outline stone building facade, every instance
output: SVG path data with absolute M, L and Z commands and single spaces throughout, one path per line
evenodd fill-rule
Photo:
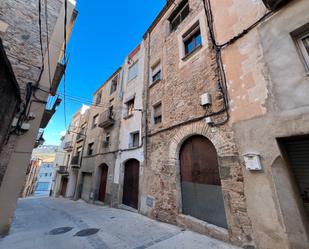
M 36 142 L 39 128 L 45 128 L 48 122 L 46 118 L 51 116 L 59 102 L 58 101 L 52 110 L 45 110 L 46 102 L 51 91 L 56 91 L 60 78 L 59 68 L 63 68 L 62 60 L 64 40 L 68 40 L 76 17 L 75 4 L 75 0 L 68 0 L 66 11 L 65 8 L 64 0 L 52 0 L 45 6 L 44 1 L 40 1 L 31 0 L 26 3 L 23 1 L 8 0 L 0 2 L 0 36 L 5 51 L 18 85 L 20 94 L 20 103 L 19 107 L 12 111 L 15 107 L 11 105 L 9 110 L 5 111 L 9 119 L 9 126 L 5 135 L 6 140 L 0 155 L 1 161 L 0 172 L 0 235 L 4 235 L 8 233 L 17 201 L 21 191 L 31 157 L 32 150 Z M 63 37 L 64 31 L 64 18 L 65 12 L 67 15 L 67 35 L 66 39 Z M 5 105 L 1 105 L 1 108 L 9 108 Z M 0 120 L 6 120 L 2 115 Z M 1 109 L 1 114 L 5 113 Z
M 177 224 L 240 245 L 253 245 L 252 228 L 248 213 L 244 187 L 243 169 L 235 142 L 235 135 L 229 122 L 222 122 L 226 117 L 224 110 L 224 94 L 220 87 L 219 67 L 209 34 L 203 1 L 191 0 L 189 1 L 176 1 L 167 5 L 145 35 L 146 53 L 148 54 L 145 69 L 150 77 L 145 77 L 145 85 L 148 89 L 147 108 L 147 134 L 145 167 L 142 178 L 142 197 L 145 201 L 142 205 L 141 212 L 152 217 L 163 221 Z M 217 195 L 204 187 L 212 184 L 203 184 L 198 180 L 185 180 L 185 173 L 181 165 L 181 151 L 184 144 L 191 139 L 206 140 L 214 146 L 216 155 L 210 155 L 218 158 L 219 164 L 218 169 L 208 169 L 204 170 L 198 165 L 200 172 L 192 172 L 188 174 L 206 174 L 216 170 L 220 172 L 220 178 L 217 183 Z M 212 214 L 221 213 L 212 224 L 211 217 L 200 218 L 207 209 L 202 203 L 210 202 L 207 196 L 213 195 L 222 202 L 209 208 L 218 211 Z M 204 93 L 212 96 L 212 104 L 208 106 L 201 106 L 201 97 Z M 161 69 L 161 79 L 155 82 L 152 81 L 153 71 L 158 64 Z M 185 195 L 198 195 L 198 203 L 186 199 Z M 176 25 L 174 21 L 178 14 L 186 16 Z M 155 119 L 158 105 L 160 106 L 160 123 Z M 188 48 L 188 41 L 194 39 L 195 43 L 193 48 Z M 202 154 L 207 152 L 196 146 L 195 151 Z M 196 157 L 199 155 L 191 154 L 188 157 Z M 202 206 L 193 210 L 195 205 Z M 220 122 L 224 125 L 214 125 Z M 186 14 L 186 6 L 189 6 Z
M 30 163 L 27 172 L 26 180 L 20 197 L 25 198 L 33 195 L 35 189 L 37 177 L 39 173 L 41 163 L 41 159 L 37 158 L 33 158 Z
M 119 133 L 121 117 L 121 93 L 120 89 L 121 77 L 121 67 L 94 93 L 94 99 L 93 104 L 89 110 L 88 126 L 86 131 L 82 162 L 77 181 L 77 189 L 75 195 L 75 199 L 81 198 L 89 202 L 104 203 L 110 204 L 114 201 L 112 197 L 115 196 L 115 191 L 113 182 L 115 163 L 117 155 L 119 143 Z

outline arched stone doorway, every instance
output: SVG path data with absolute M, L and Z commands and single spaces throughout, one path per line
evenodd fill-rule
M 227 228 L 227 225 L 221 184 L 217 154 L 216 150 L 212 142 L 205 137 L 200 135 L 195 135 L 188 138 L 182 145 L 179 152 L 180 166 L 181 189 L 182 197 L 182 213 L 221 227 Z
M 138 192 L 139 186 L 139 170 L 140 164 L 138 160 L 134 159 L 130 159 L 125 163 L 124 168 L 124 177 L 123 190 L 123 194 L 122 203 L 133 208 L 138 209 L 138 198 L 139 190 Z
M 108 170 L 108 166 L 106 164 L 102 164 L 99 168 L 100 176 L 100 183 L 99 187 L 98 200 L 102 202 L 105 202 L 106 188 L 107 184 Z

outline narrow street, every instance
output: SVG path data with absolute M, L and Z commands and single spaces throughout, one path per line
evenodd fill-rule
M 128 248 L 141 249 L 147 248 L 152 249 L 205 249 L 209 248 L 218 249 L 230 249 L 237 248 L 211 238 L 189 231 L 183 231 L 178 227 L 158 222 L 132 212 L 111 208 L 92 205 L 79 201 L 75 202 L 64 199 L 42 198 L 27 198 L 19 201 L 10 235 L 0 240 L 0 249 L 47 249 L 51 248 L 64 249 L 103 249 L 107 248 L 120 249 Z

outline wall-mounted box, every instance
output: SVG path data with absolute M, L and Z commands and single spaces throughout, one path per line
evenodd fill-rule
M 206 93 L 202 95 L 201 96 L 201 106 L 208 107 L 212 105 L 212 97 L 210 93 Z
M 252 171 L 260 171 L 262 170 L 261 157 L 259 154 L 255 153 L 246 153 L 244 156 L 245 166 L 246 164 L 246 169 Z

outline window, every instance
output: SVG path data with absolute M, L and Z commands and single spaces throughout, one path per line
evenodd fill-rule
M 202 42 L 200 29 L 198 24 L 197 24 L 183 36 L 184 47 L 185 51 L 185 56 L 189 55 L 190 54 L 195 51 L 198 47 L 202 46 Z
M 103 143 L 105 146 L 109 145 L 110 139 L 110 133 L 108 132 L 106 132 L 105 137 Z
M 117 89 L 118 79 L 118 75 L 112 79 L 111 84 L 110 94 L 114 93 Z
M 133 98 L 127 102 L 126 105 L 126 118 L 129 117 L 131 117 L 133 115 L 134 111 L 134 105 L 135 99 Z
M 45 177 L 49 176 L 48 175 L 48 173 L 45 173 Z
M 302 56 L 305 63 L 306 70 L 309 72 L 309 30 L 308 32 L 304 34 L 304 33 L 300 36 L 298 36 L 297 41 L 298 46 Z
M 135 133 L 131 133 L 130 136 L 131 136 L 130 141 L 131 139 L 129 146 L 131 148 L 135 148 L 139 146 L 139 132 L 133 132 Z
M 113 116 L 113 105 L 109 106 L 109 110 L 108 108 L 109 112 L 109 118 L 111 118 L 112 120 Z
M 93 151 L 94 143 L 89 143 L 88 146 L 87 155 L 93 155 Z
M 153 114 L 154 120 L 154 124 L 158 124 L 162 122 L 162 104 L 160 103 L 158 104 L 156 104 L 153 108 L 154 116 Z
M 138 61 L 136 62 L 129 68 L 128 73 L 128 81 L 129 81 L 133 80 L 136 76 L 137 78 L 138 72 Z
M 95 100 L 96 105 L 99 105 L 101 102 L 102 93 L 101 92 L 97 94 L 96 97 L 96 102 Z
M 82 151 L 83 147 L 81 146 L 77 148 L 76 155 L 77 160 L 76 164 L 79 164 L 82 154 Z M 74 157 L 71 159 L 74 160 Z
M 161 80 L 161 66 L 160 62 L 158 63 L 154 66 L 151 68 L 152 76 L 151 80 L 151 84 L 156 82 L 160 80 Z
M 173 31 L 177 29 L 177 28 L 184 19 L 189 15 L 190 9 L 188 0 L 185 0 L 181 2 L 176 9 L 169 18 L 171 31 Z
M 92 128 L 93 128 L 97 127 L 98 123 L 99 116 L 97 113 L 93 118 L 92 124 Z

